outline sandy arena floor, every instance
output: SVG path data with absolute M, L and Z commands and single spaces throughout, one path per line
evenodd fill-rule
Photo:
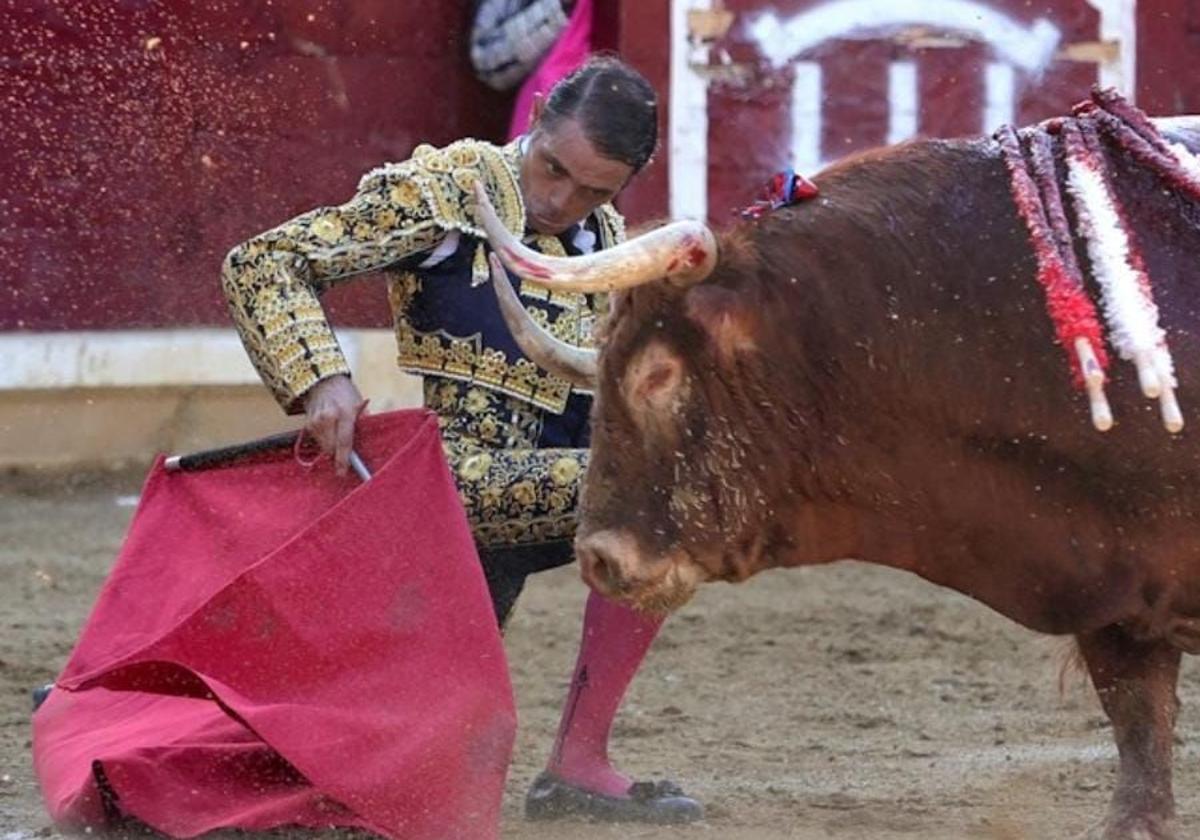
M 583 840 L 587 838 L 715 838 L 741 840 L 844 838 L 951 840 L 977 838 L 1042 840 L 1077 836 L 1102 815 L 1114 780 L 1115 753 L 1108 726 L 1088 686 L 1074 676 L 1058 690 L 1065 642 L 1033 635 L 962 597 L 899 573 L 846 562 L 834 567 L 770 573 L 740 587 L 712 586 L 669 622 L 623 708 L 613 744 L 619 762 L 638 777 L 671 776 L 708 805 L 709 819 L 687 829 L 524 822 L 521 799 L 550 745 L 576 645 L 584 588 L 569 568 L 533 580 L 507 633 L 522 726 L 505 802 L 505 840 Z M 10 477 L 0 477 L 0 840 L 57 836 L 44 815 L 30 766 L 29 687 L 51 679 L 62 663 L 123 536 L 141 474 L 126 473 L 46 488 Z M 1185 661 L 1176 781 L 1182 836 L 1200 836 L 1200 769 L 1196 761 L 1200 727 L 1200 670 Z

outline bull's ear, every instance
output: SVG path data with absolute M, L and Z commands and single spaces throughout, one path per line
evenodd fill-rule
M 740 354 L 751 352 L 758 348 L 754 338 L 753 316 L 743 299 L 734 291 L 714 286 L 698 286 L 688 291 L 684 303 L 686 316 L 708 335 L 719 359 L 724 363 L 729 364 Z
M 635 418 L 644 427 L 644 421 L 651 415 L 660 417 L 672 411 L 680 397 L 683 383 L 683 364 L 678 354 L 664 343 L 656 340 L 649 343 L 634 356 L 627 369 L 621 386 L 626 402 Z

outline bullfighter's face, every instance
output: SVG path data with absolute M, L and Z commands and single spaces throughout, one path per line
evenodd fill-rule
M 593 421 L 593 452 L 583 496 L 576 550 L 584 580 L 596 590 L 650 612 L 668 612 L 687 602 L 703 580 L 743 578 L 762 566 L 764 493 L 752 465 L 754 442 L 735 427 L 726 405 L 725 382 L 735 356 L 754 351 L 748 335 L 728 316 L 719 289 L 672 290 L 660 284 L 623 293 L 615 300 L 605 334 Z
M 560 117 L 550 121 L 540 116 L 531 132 L 529 142 L 520 166 L 520 182 L 527 213 L 527 226 L 537 233 L 557 235 L 584 219 L 598 206 L 612 200 L 634 174 L 632 166 L 601 155 L 588 139 L 579 120 L 571 117 Z

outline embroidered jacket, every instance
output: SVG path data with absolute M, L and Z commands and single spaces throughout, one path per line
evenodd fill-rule
M 259 374 L 288 413 L 300 413 L 303 395 L 322 378 L 351 373 L 319 302 L 320 293 L 342 279 L 383 268 L 392 274 L 389 290 L 398 343 L 400 368 L 479 384 L 557 414 L 565 410 L 571 385 L 541 370 L 522 355 L 505 327 L 491 289 L 482 230 L 474 223 L 473 185 L 481 180 L 504 224 L 515 233 L 525 231 L 525 211 L 519 187 L 519 143 L 501 147 L 475 140 L 462 140 L 440 149 L 423 144 L 404 162 L 385 165 L 364 175 L 352 200 L 340 206 L 317 208 L 239 245 L 228 254 L 222 270 L 223 288 L 239 334 Z M 596 303 L 590 296 L 557 294 L 528 282 L 517 285 L 528 310 L 561 339 L 588 345 Z M 588 221 L 604 249 L 624 239 L 623 218 L 609 205 L 597 209 Z M 422 269 L 423 260 L 452 234 L 459 238 L 452 255 L 431 269 Z M 534 248 L 559 255 L 567 251 L 555 236 L 535 237 Z

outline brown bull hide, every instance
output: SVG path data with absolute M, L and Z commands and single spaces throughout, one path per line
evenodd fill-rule
M 719 263 L 706 283 L 689 290 L 658 283 L 622 292 L 606 325 L 589 468 L 577 544 L 584 576 L 593 586 L 651 609 L 677 608 L 702 580 L 740 580 L 768 567 L 820 563 L 851 557 L 900 568 L 965 593 L 1032 629 L 1075 636 L 1114 727 L 1122 764 L 1104 838 L 1172 838 L 1171 735 L 1179 651 L 1200 652 L 1200 436 L 1166 434 L 1128 365 L 1114 364 L 1107 390 L 1118 420 L 1112 432 L 1097 433 L 1054 336 L 1026 230 L 1014 207 L 1003 162 L 991 140 L 914 143 L 860 156 L 818 176 L 821 198 L 741 226 L 721 237 Z M 1116 152 L 1117 190 L 1143 251 L 1178 368 L 1183 411 L 1200 410 L 1200 209 Z M 1173 136 L 1200 150 L 1200 132 L 1176 121 Z

